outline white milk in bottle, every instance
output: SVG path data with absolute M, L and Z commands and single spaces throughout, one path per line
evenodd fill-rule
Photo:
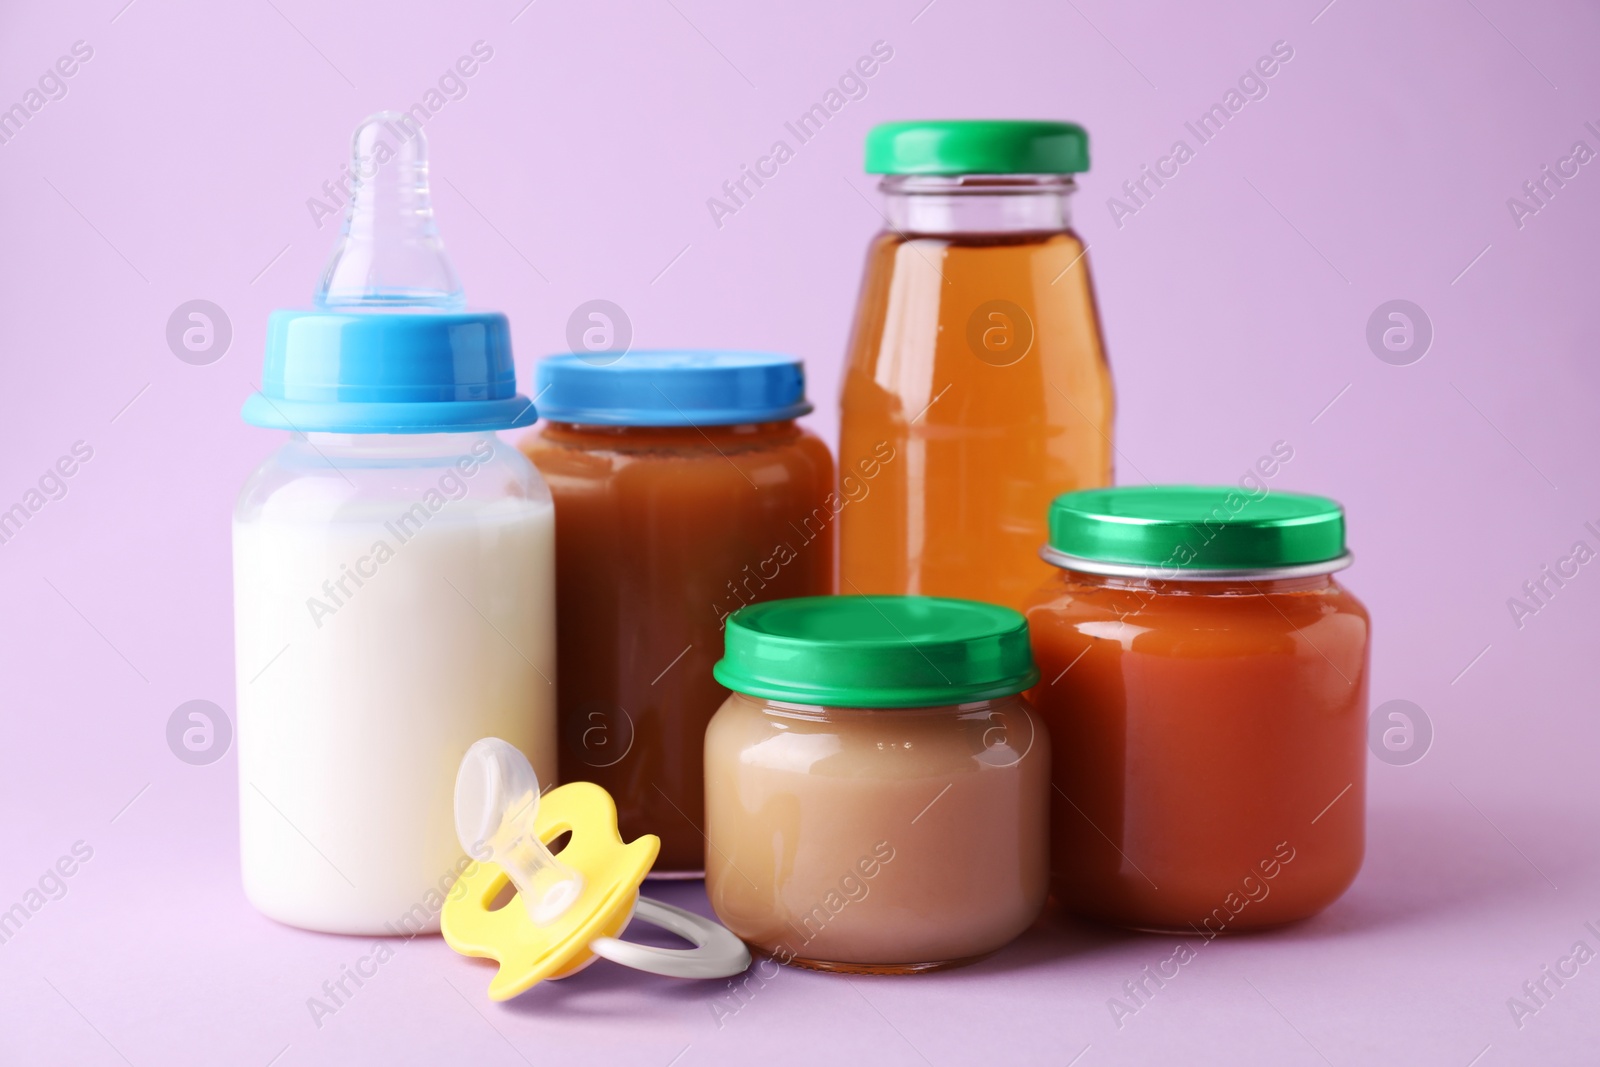
M 464 752 L 482 736 L 503 737 L 527 754 L 541 780 L 555 780 L 555 704 L 553 510 L 549 492 L 531 463 L 494 433 L 534 422 L 535 407 L 516 391 L 507 319 L 499 313 L 469 311 L 431 219 L 423 132 L 402 115 L 382 113 L 367 120 L 354 135 L 354 187 L 343 232 L 309 311 L 272 314 L 261 388 L 245 405 L 246 421 L 294 434 L 249 480 L 236 505 L 233 525 L 242 863 L 246 895 L 267 916 L 296 926 L 351 935 L 436 931 L 443 897 L 465 863 L 452 823 L 453 783 Z

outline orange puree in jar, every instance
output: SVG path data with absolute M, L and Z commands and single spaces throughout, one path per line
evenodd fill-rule
M 728 694 L 711 674 L 723 648 L 723 620 L 746 603 L 829 592 L 833 582 L 833 463 L 825 443 L 792 420 L 806 410 L 799 362 L 788 357 L 735 353 L 629 353 L 612 363 L 594 364 L 574 356 L 552 357 L 538 366 L 538 406 L 546 421 L 520 444 L 549 484 L 555 505 L 559 778 L 597 782 L 614 796 L 624 838 L 653 833 L 661 838 L 656 874 L 697 875 L 704 867 L 703 745 L 706 725 Z
M 1237 491 L 1152 487 L 1066 494 L 1053 506 L 1051 547 L 1044 555 L 1063 568 L 1026 610 L 1041 682 L 1030 694 L 1053 735 L 1052 883 L 1059 902 L 1078 914 L 1140 929 L 1210 934 L 1273 926 L 1313 915 L 1337 899 L 1354 880 L 1363 858 L 1369 618 L 1362 604 L 1327 573 L 1345 562 L 1342 513 L 1332 501 L 1284 493 L 1258 497 Z

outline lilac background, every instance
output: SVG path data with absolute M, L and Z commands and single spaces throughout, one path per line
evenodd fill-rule
M 1519 631 L 1505 602 L 1600 520 L 1594 349 L 1600 164 L 1590 164 L 1519 230 L 1505 201 L 1600 122 L 1593 6 L 1476 0 L 1184 4 L 899 2 L 750 5 L 694 0 L 444 4 L 125 0 L 25 5 L 11 0 L 0 17 L 0 105 L 9 105 L 80 38 L 95 55 L 0 152 L 4 221 L 0 507 L 11 505 L 78 439 L 95 455 L 1 552 L 1 909 L 81 839 L 95 854 L 0 952 L 0 1061 L 87 1064 L 427 1062 L 803 1063 L 830 1055 L 887 1064 L 1026 1063 L 1594 1063 L 1600 1056 L 1600 963 L 1589 964 L 1519 1029 L 1505 1002 L 1600 923 L 1594 691 L 1600 566 L 1590 565 Z M 191 768 L 167 750 L 164 724 L 178 703 L 201 697 L 233 710 L 228 515 L 236 488 L 281 438 L 237 417 L 257 373 L 267 311 L 304 304 L 336 231 L 313 225 L 305 202 L 340 166 L 350 130 L 370 110 L 411 104 L 480 38 L 495 55 L 430 123 L 440 225 L 474 303 L 511 314 L 524 383 L 536 355 L 563 347 L 568 313 L 597 296 L 627 308 L 638 345 L 750 346 L 805 356 L 820 430 L 832 436 L 837 375 L 865 244 L 878 223 L 859 148 L 868 125 L 894 117 L 1070 116 L 1092 131 L 1094 166 L 1077 197 L 1118 381 L 1123 480 L 1233 480 L 1280 439 L 1296 449 L 1277 485 L 1328 493 L 1347 503 L 1359 562 L 1347 577 L 1376 618 L 1373 701 L 1414 700 L 1437 731 L 1427 758 L 1406 768 L 1371 762 L 1370 852 L 1362 878 L 1339 905 L 1295 930 L 1213 943 L 1119 1031 L 1105 1001 L 1174 946 L 1049 918 L 1008 951 L 970 970 L 911 980 L 852 980 L 786 971 L 719 1028 L 711 1006 L 726 987 L 655 979 L 605 965 L 501 1007 L 482 998 L 488 973 L 429 938 L 408 945 L 319 1029 L 304 1002 L 371 944 L 283 929 L 250 910 L 237 886 L 235 760 Z M 895 56 L 827 128 L 719 230 L 704 204 L 880 38 Z M 1295 58 L 1147 206 L 1117 228 L 1105 200 L 1156 158 L 1277 39 Z M 1368 315 L 1393 297 L 1420 303 L 1437 332 L 1426 358 L 1403 368 L 1379 362 L 1364 341 Z M 180 363 L 163 338 L 173 308 L 197 297 L 223 306 L 235 332 L 226 357 L 206 367 Z M 704 902 L 693 885 L 663 895 Z

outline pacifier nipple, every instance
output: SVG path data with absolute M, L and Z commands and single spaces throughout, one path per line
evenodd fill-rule
M 507 873 L 534 924 L 546 926 L 567 911 L 583 893 L 584 875 L 561 861 L 541 840 L 534 825 L 540 798 L 537 776 L 524 755 L 517 748 L 498 738 L 485 738 L 470 746 L 457 774 L 454 805 L 458 838 L 465 851 L 475 859 L 491 861 Z
M 414 120 L 400 112 L 380 112 L 363 121 L 353 135 L 349 182 L 350 196 L 341 235 L 324 271 L 314 298 L 318 308 L 339 310 L 458 309 L 465 305 L 463 287 L 445 252 L 434 218 L 429 189 L 426 138 Z

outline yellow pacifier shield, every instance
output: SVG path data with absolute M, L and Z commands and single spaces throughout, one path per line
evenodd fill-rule
M 489 906 L 510 880 L 495 863 L 479 862 L 469 868 L 442 908 L 441 925 L 445 941 L 460 954 L 495 959 L 500 965 L 487 993 L 495 1001 L 510 999 L 542 980 L 572 973 L 594 958 L 589 946 L 595 938 L 619 935 L 631 915 L 641 883 L 657 856 L 660 838 L 650 834 L 624 844 L 618 831 L 616 807 L 608 792 L 593 783 L 579 782 L 557 787 L 539 799 L 535 820 L 536 835 L 547 845 L 568 830 L 572 835 L 558 858 L 584 875 L 583 890 L 571 906 L 547 925 L 535 925 L 523 903 L 515 897 L 494 911 Z

